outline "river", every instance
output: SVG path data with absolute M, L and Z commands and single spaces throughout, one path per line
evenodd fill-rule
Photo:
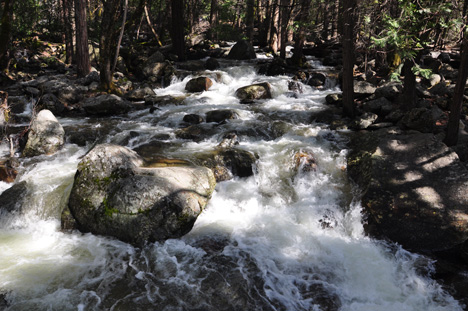
M 275 310 L 409 311 L 462 310 L 461 306 L 432 279 L 433 263 L 425 257 L 408 252 L 399 246 L 370 238 L 364 235 L 360 203 L 346 174 L 346 132 L 331 130 L 328 124 L 313 122 L 313 115 L 326 109 L 325 95 L 340 91 L 332 82 L 322 91 L 302 84 L 303 93 L 293 94 L 288 90 L 288 77 L 268 77 L 259 75 L 251 64 L 222 62 L 222 69 L 205 73 L 217 78 L 209 91 L 189 95 L 181 105 L 166 105 L 149 114 L 148 109 L 129 113 L 126 117 L 95 119 L 59 118 L 69 138 L 63 150 L 52 156 L 42 156 L 21 160 L 20 172 L 16 182 L 27 182 L 26 200 L 23 204 L 21 214 L 2 214 L 0 220 L 0 296 L 7 311 L 40 310 Z M 98 141 L 120 144 L 139 150 L 149 143 L 160 146 L 157 156 L 190 160 L 194 154 L 212 150 L 217 146 L 225 133 L 236 131 L 240 144 L 235 147 L 254 152 L 258 157 L 253 176 L 220 182 L 206 208 L 198 218 L 191 232 L 182 238 L 149 244 L 140 249 L 111 238 L 77 232 L 65 233 L 60 231 L 60 213 L 66 203 L 78 162 L 92 145 L 79 146 L 70 142 L 71 135 L 90 130 L 102 134 Z M 176 131 L 183 126 L 182 117 L 189 113 L 203 114 L 214 109 L 232 109 L 240 117 L 219 125 L 207 124 L 212 134 L 196 142 L 177 138 Z M 254 83 L 266 81 L 272 85 L 273 98 L 248 105 L 239 103 L 234 94 L 237 88 Z M 295 155 L 299 151 L 313 154 L 317 163 L 316 170 L 295 170 Z M 154 91 L 159 95 L 186 95 L 184 88 L 190 76 Z M 0 193 L 12 185 L 0 182 Z M 8 152 L 6 145 L 0 152 Z

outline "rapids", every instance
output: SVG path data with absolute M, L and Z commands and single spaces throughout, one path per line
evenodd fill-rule
M 33 310 L 338 310 L 348 311 L 462 310 L 461 306 L 432 279 L 433 263 L 425 257 L 409 252 L 398 246 L 364 236 L 359 200 L 346 175 L 346 134 L 331 130 L 327 124 L 313 122 L 315 114 L 326 109 L 325 96 L 340 90 L 330 82 L 328 89 L 319 91 L 303 84 L 303 93 L 293 96 L 288 90 L 287 76 L 267 77 L 258 75 L 251 63 L 234 64 L 225 62 L 222 69 L 205 73 L 217 78 L 209 91 L 188 96 L 182 105 L 167 105 L 149 114 L 147 110 L 134 112 L 123 118 L 101 119 L 59 119 L 69 135 L 91 130 L 99 133 L 98 141 L 125 145 L 134 149 L 153 143 L 159 144 L 158 156 L 190 160 L 193 154 L 211 150 L 219 143 L 224 133 L 236 130 L 241 148 L 258 154 L 254 176 L 219 182 L 211 200 L 196 222 L 192 231 L 182 238 L 159 243 L 151 243 L 140 249 L 111 238 L 77 232 L 65 233 L 60 231 L 60 214 L 67 201 L 78 162 L 91 146 L 81 147 L 69 142 L 57 155 L 22 159 L 17 183 L 25 181 L 27 186 L 21 214 L 0 214 L 0 302 L 8 311 Z M 183 126 L 182 117 L 189 113 L 203 114 L 213 109 L 233 109 L 240 118 L 215 126 L 211 124 L 212 135 L 197 142 L 177 138 L 176 131 Z M 235 89 L 249 84 L 267 81 L 273 86 L 273 99 L 250 105 L 241 105 L 234 95 Z M 317 160 L 317 171 L 295 172 L 294 154 L 300 151 L 312 152 Z M 168 87 L 154 90 L 159 95 L 185 95 L 184 86 L 191 76 L 181 80 L 176 80 Z M 0 183 L 0 193 L 12 185 Z M 0 152 L 7 153 L 8 149 L 1 146 Z

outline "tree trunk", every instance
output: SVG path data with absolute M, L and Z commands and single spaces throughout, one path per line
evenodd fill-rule
M 90 73 L 91 69 L 89 54 L 88 40 L 86 12 L 87 0 L 75 0 L 75 12 L 76 34 L 76 54 L 77 72 L 78 76 L 82 77 L 87 75 Z
M 178 56 L 180 62 L 181 61 L 185 60 L 185 53 L 184 30 L 184 5 L 183 0 L 172 0 L 172 6 L 171 10 L 172 14 L 172 33 L 171 31 L 173 48 L 174 53 Z
M 121 28 L 117 44 L 114 60 L 112 68 L 112 72 L 115 72 L 115 69 L 117 64 L 120 48 L 125 28 L 125 24 L 127 19 L 128 3 L 128 0 L 125 0 L 124 5 L 124 11 L 123 15 Z
M 309 19 L 309 13 L 311 0 L 302 0 L 301 5 L 301 9 L 299 15 L 299 24 L 300 24 L 298 33 L 296 41 L 294 47 L 294 53 L 292 57 L 292 61 L 295 65 L 302 66 L 303 64 L 302 59 L 303 61 L 303 46 L 305 42 L 306 36 L 306 24 Z
M 246 25 L 246 34 L 249 41 L 252 42 L 253 40 L 254 20 L 254 0 L 247 0 Z
M 10 0 L 5 0 L 4 3 L 3 11 L 1 19 L 0 40 L 0 71 L 7 71 L 9 66 L 9 57 L 8 53 L 10 46 L 11 24 L 11 19 L 12 13 L 11 15 L 12 4 Z
M 339 18 L 340 14 L 340 0 L 335 0 L 334 3 L 333 12 L 334 10 L 332 25 L 332 36 L 333 38 L 337 38 L 338 36 Z
M 259 37 L 260 46 L 267 46 L 268 44 L 271 27 L 270 28 L 272 16 L 271 9 L 271 0 L 265 0 L 264 3 L 264 11 L 265 13 L 263 21 L 261 25 L 261 27 Z
M 343 76 L 342 81 L 343 103 L 343 110 L 345 116 L 354 117 L 355 113 L 354 96 L 354 83 L 353 78 L 354 56 L 354 31 L 355 17 L 357 6 L 356 0 L 343 0 L 343 34 L 342 38 L 343 56 Z
M 330 7 L 328 2 L 326 1 L 323 8 L 323 24 L 322 37 L 324 41 L 328 40 L 329 32 L 329 22 L 330 16 L 329 11 Z
M 107 0 L 104 4 L 104 9 L 102 17 L 101 26 L 100 49 L 99 57 L 100 71 L 100 76 L 101 88 L 105 91 L 111 93 L 118 92 L 113 82 L 113 76 L 112 65 L 115 55 L 118 29 L 116 27 L 120 13 L 120 0 Z
M 276 54 L 278 49 L 278 28 L 275 26 L 279 24 L 278 18 L 279 20 L 278 5 L 278 0 L 274 0 L 272 4 L 272 10 L 271 17 L 272 15 L 270 26 L 269 45 L 274 54 Z
M 65 50 L 66 56 L 66 63 L 71 64 L 74 60 L 74 54 L 73 35 L 74 37 L 72 18 L 73 5 L 73 1 L 69 0 L 62 0 L 62 15 L 64 31 L 63 35 L 64 35 Z
M 290 6 L 290 0 L 281 0 L 280 3 L 281 8 L 280 9 L 280 21 L 281 23 L 279 29 L 280 27 L 280 57 L 284 59 L 286 58 L 286 46 L 288 30 Z
M 460 66 L 456 85 L 451 105 L 446 137 L 444 142 L 449 146 L 457 145 L 458 140 L 458 136 L 460 119 L 464 93 L 465 88 L 468 75 L 468 38 L 464 37 L 461 49 L 461 62 Z
M 148 9 L 146 5 L 144 5 L 144 11 L 147 23 L 151 30 L 154 36 L 156 41 L 158 44 L 158 46 L 162 46 L 162 44 L 156 31 L 153 26 L 152 22 L 149 15 Z
M 402 109 L 408 111 L 414 108 L 416 104 L 416 77 L 412 70 L 413 65 L 413 61 L 409 59 L 406 59 L 403 66 L 404 80 L 404 85 L 402 97 Z
M 218 0 L 211 0 L 210 17 L 209 39 L 213 40 L 217 40 L 218 38 L 217 34 L 218 18 Z

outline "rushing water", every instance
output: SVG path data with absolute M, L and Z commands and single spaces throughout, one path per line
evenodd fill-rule
M 99 140 L 138 148 L 152 141 L 161 144 L 160 156 L 190 160 L 193 154 L 211 150 L 218 144 L 224 133 L 236 130 L 240 140 L 240 148 L 256 153 L 258 157 L 254 176 L 217 183 L 215 193 L 190 233 L 182 238 L 148 245 L 141 249 L 110 238 L 78 233 L 61 233 L 58 219 L 71 187 L 77 164 L 87 149 L 70 143 L 56 155 L 23 160 L 17 182 L 26 181 L 28 186 L 22 216 L 2 214 L 0 220 L 0 290 L 8 310 L 317 310 L 398 310 L 462 310 L 458 303 L 430 278 L 432 266 L 428 259 L 406 251 L 398 246 L 371 239 L 364 235 L 359 203 L 354 199 L 352 188 L 346 176 L 346 140 L 342 134 L 329 129 L 327 125 L 311 122 L 313 114 L 325 110 L 324 99 L 327 94 L 338 90 L 319 91 L 303 85 L 303 93 L 292 96 L 288 90 L 287 77 L 260 77 L 250 64 L 246 64 L 206 73 L 218 78 L 209 91 L 188 96 L 182 105 L 165 106 L 151 114 L 146 110 L 131 113 L 128 118 L 82 120 L 60 119 L 68 133 L 88 128 L 107 134 Z M 215 109 L 234 109 L 240 118 L 216 126 L 212 123 L 213 135 L 198 142 L 176 139 L 175 131 L 182 126 L 182 117 L 188 113 L 202 114 Z M 262 81 L 269 81 L 273 88 L 273 99 L 250 105 L 240 104 L 233 94 L 238 87 Z M 294 154 L 299 151 L 313 153 L 317 161 L 317 171 L 295 171 Z M 175 81 L 169 87 L 155 90 L 158 95 L 183 95 L 188 77 L 182 81 Z M 1 183 L 0 192 L 11 186 Z

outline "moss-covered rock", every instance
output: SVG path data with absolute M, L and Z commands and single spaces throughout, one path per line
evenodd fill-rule
M 140 245 L 148 241 L 164 240 L 170 238 L 180 237 L 190 231 L 196 219 L 209 200 L 216 184 L 213 174 L 208 168 L 184 166 L 144 167 L 143 159 L 130 149 L 114 145 L 105 144 L 97 146 L 88 153 L 79 164 L 69 202 L 69 209 L 81 231 L 112 236 L 124 241 Z

